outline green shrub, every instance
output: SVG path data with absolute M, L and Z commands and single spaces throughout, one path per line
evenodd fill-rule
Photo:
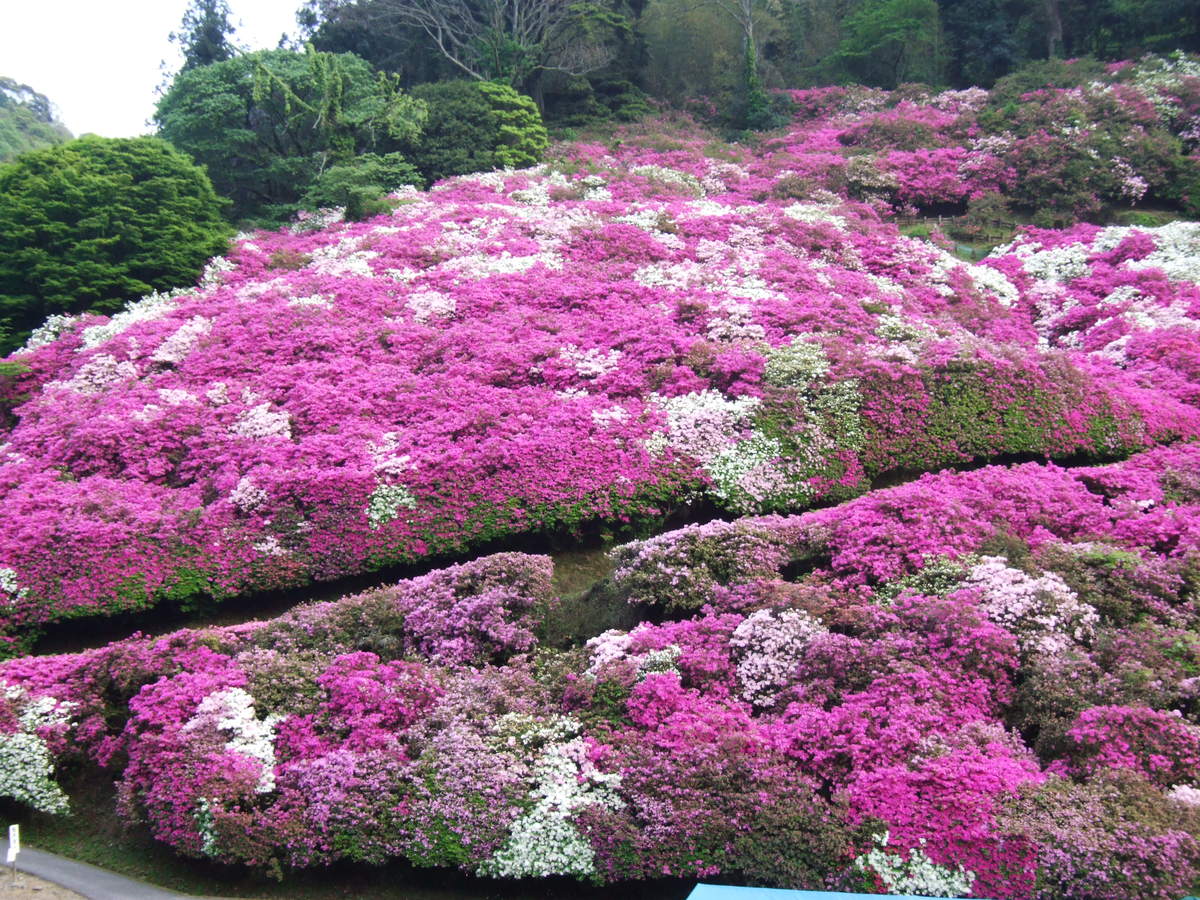
M 204 171 L 164 141 L 154 138 L 113 139 L 91 136 L 25 154 L 0 168 L 0 324 L 13 332 L 10 347 L 53 313 L 108 312 L 145 293 L 193 283 L 210 257 L 223 251 L 231 231 L 221 217 L 222 204 Z
M 645 92 L 627 80 L 616 78 L 589 78 L 577 76 L 569 78 L 551 94 L 547 92 L 545 117 L 562 139 L 573 139 L 564 133 L 569 129 L 585 127 L 608 121 L 631 122 L 652 115 L 654 111 Z
M 1032 62 L 998 80 L 989 93 L 988 108 L 1000 109 L 1010 104 L 1019 104 L 1023 95 L 1044 88 L 1066 88 L 1079 87 L 1104 77 L 1104 64 L 1090 57 L 1069 60 L 1051 59 Z
M 422 179 L 417 170 L 398 153 L 380 155 L 368 153 L 327 169 L 317 177 L 304 195 L 303 204 L 313 211 L 323 208 L 345 207 L 347 219 L 356 221 L 386 212 L 390 209 L 384 195 L 404 185 L 422 185 Z
M 303 53 L 285 50 L 258 51 L 180 73 L 159 102 L 155 116 L 161 136 L 206 166 L 217 192 L 232 199 L 234 220 L 281 222 L 292 215 L 317 176 L 327 168 L 350 162 L 358 153 L 394 153 L 404 141 L 415 140 L 425 116 L 424 105 L 399 90 L 395 79 L 376 73 L 367 62 L 351 54 L 332 54 L 309 50 Z
M 1200 219 L 1200 158 L 1193 156 L 1180 156 L 1175 162 L 1175 169 L 1164 193 L 1168 199 L 1178 204 L 1186 216 Z
M 449 176 L 509 167 L 523 167 L 539 163 L 548 144 L 548 135 L 535 103 L 509 87 L 488 82 L 453 81 L 420 85 L 412 91 L 413 95 L 428 105 L 428 115 L 422 135 L 406 155 L 431 182 Z

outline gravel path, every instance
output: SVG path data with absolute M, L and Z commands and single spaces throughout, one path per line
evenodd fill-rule
M 81 900 L 82 895 L 53 883 L 19 871 L 14 879 L 8 867 L 0 875 L 0 900 Z

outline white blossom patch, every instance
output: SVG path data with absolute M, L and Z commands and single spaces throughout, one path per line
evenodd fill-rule
M 67 389 L 77 393 L 90 395 L 101 393 L 114 386 L 137 378 L 139 373 L 136 365 L 130 360 L 118 360 L 110 354 L 100 354 L 87 361 L 69 380 L 53 382 L 46 387 Z
M 417 321 L 423 323 L 435 317 L 442 318 L 450 317 L 455 313 L 457 306 L 457 301 L 454 296 L 436 290 L 428 290 L 411 293 L 406 300 L 406 307 L 410 310 Z
M 533 805 L 512 823 L 507 840 L 481 868 L 482 873 L 496 877 L 545 877 L 553 875 L 589 875 L 595 872 L 594 852 L 589 842 L 570 821 L 571 815 L 581 808 L 594 805 L 615 810 L 623 805 L 617 793 L 621 778 L 619 774 L 600 772 L 589 758 L 587 741 L 577 737 L 567 741 L 551 742 L 542 749 L 532 766 L 534 785 L 528 796 Z
M 332 297 L 318 293 L 308 295 L 291 297 L 288 301 L 288 307 L 307 309 L 322 310 L 328 310 L 334 308 L 334 302 Z
M 760 404 L 759 398 L 746 396 L 729 399 L 715 390 L 707 389 L 668 399 L 653 394 L 650 399 L 664 410 L 667 420 L 665 432 L 660 432 L 647 439 L 647 449 L 658 456 L 669 447 L 702 462 L 712 459 L 741 435 L 744 425 Z
M 778 613 L 764 609 L 753 613 L 740 623 L 731 636 L 729 643 L 737 660 L 736 671 L 743 699 L 758 706 L 770 706 L 781 690 L 791 683 L 793 674 L 812 640 L 828 632 L 824 625 L 803 610 L 789 609 Z
M 369 498 L 366 513 L 371 528 L 376 529 L 398 518 L 402 510 L 415 508 L 418 502 L 406 486 L 395 484 L 378 484 Z
M 782 214 L 787 217 L 800 222 L 811 224 L 831 224 L 843 230 L 848 228 L 847 220 L 842 216 L 835 213 L 836 206 L 832 205 L 813 203 L 796 202 L 782 209 Z
M 627 421 L 629 418 L 629 411 L 619 405 L 604 409 L 594 409 L 591 413 L 591 417 L 594 424 L 602 428 Z
M 565 361 L 571 364 L 579 376 L 587 378 L 596 378 L 607 374 L 617 369 L 622 354 L 620 350 L 613 348 L 606 351 L 599 348 L 591 348 L 584 350 L 571 343 L 562 347 L 559 351 L 559 356 Z
M 409 454 L 398 452 L 403 444 L 404 437 L 401 432 L 387 432 L 380 436 L 379 442 L 368 442 L 367 450 L 373 462 L 375 472 L 381 475 L 392 477 L 397 477 L 417 467 Z
M 251 476 L 246 475 L 241 477 L 238 483 L 229 495 L 229 500 L 240 512 L 252 512 L 264 505 L 269 499 L 267 492 L 255 484 Z
M 1168 799 L 1186 806 L 1193 807 L 1200 807 L 1200 788 L 1194 785 L 1185 785 L 1181 784 L 1173 787 L 1167 792 Z
M 976 288 L 989 294 L 1001 305 L 1005 307 L 1012 307 L 1020 299 L 1020 292 L 1004 273 L 989 266 L 975 265 L 970 267 L 970 274 Z
M 274 408 L 270 401 L 264 401 L 242 412 L 235 421 L 231 429 L 235 435 L 256 439 L 275 437 L 291 438 L 291 418 L 286 412 Z
M 19 352 L 29 352 L 38 348 L 54 342 L 60 336 L 67 331 L 79 320 L 80 316 L 55 314 L 49 316 L 42 325 L 33 330 L 29 338 Z
M 980 591 L 984 610 L 991 620 L 1015 634 L 1022 652 L 1029 654 L 1056 654 L 1092 637 L 1099 618 L 1097 611 L 1090 605 L 1080 600 L 1058 574 L 1048 572 L 1036 578 L 1009 566 L 1003 557 L 983 556 L 979 563 L 970 569 L 963 583 Z
M 163 341 L 150 357 L 153 362 L 176 364 L 181 362 L 191 353 L 202 338 L 211 332 L 213 322 L 210 318 L 198 315 L 191 318 L 177 329 L 173 334 Z
M 200 288 L 207 289 L 219 285 L 224 279 L 225 274 L 236 269 L 236 264 L 223 256 L 216 256 L 211 259 L 203 269 L 199 283 Z M 254 250 L 258 248 L 251 246 Z
M 673 644 L 663 648 L 639 653 L 632 652 L 632 642 L 641 626 L 632 632 L 611 629 L 587 641 L 585 646 L 589 652 L 589 664 L 584 674 L 594 679 L 605 666 L 618 661 L 629 660 L 636 663 L 639 679 L 647 675 L 677 670 L 677 664 L 682 652 L 679 646 Z
M 10 605 L 24 599 L 28 593 L 28 589 L 20 586 L 16 571 L 9 567 L 0 567 L 0 592 L 3 592 L 5 602 Z
M 83 329 L 81 350 L 92 349 L 96 347 L 137 324 L 156 320 L 166 315 L 185 298 L 192 296 L 193 290 L 181 289 L 165 293 L 154 292 L 136 301 L 130 303 L 121 311 L 112 316 L 108 322 Z
M 227 734 L 225 749 L 260 762 L 263 769 L 255 789 L 259 793 L 268 793 L 275 788 L 275 726 L 285 717 L 274 713 L 261 721 L 257 716 L 253 697 L 242 688 L 228 688 L 210 694 L 201 701 L 194 716 L 182 727 L 184 732 L 213 729 Z
M 762 511 L 772 499 L 796 487 L 781 464 L 784 453 L 781 443 L 776 439 L 754 431 L 747 439 L 728 445 L 704 462 L 703 467 L 713 482 L 712 494 L 738 512 L 749 513 Z
M 39 811 L 55 814 L 63 814 L 69 811 L 68 797 L 53 779 L 54 761 L 48 745 L 38 732 L 42 728 L 68 725 L 73 704 L 46 696 L 31 699 L 23 687 L 5 684 L 0 692 L 7 701 L 18 707 L 18 730 L 0 734 L 0 797 L 7 797 Z
M 777 386 L 805 387 L 813 382 L 823 378 L 830 371 L 830 364 L 825 350 L 813 334 L 805 333 L 794 336 L 788 344 L 770 349 L 767 353 L 764 379 L 770 384 Z
M 934 863 L 919 846 L 904 854 L 888 851 L 889 831 L 874 836 L 876 847 L 854 859 L 854 867 L 864 873 L 878 875 L 888 894 L 913 894 L 931 897 L 969 897 L 976 875 L 960 865 L 952 868 Z
M 257 552 L 265 556 L 272 557 L 278 557 L 287 555 L 287 550 L 284 548 L 275 535 L 269 535 L 253 545 L 253 549 Z

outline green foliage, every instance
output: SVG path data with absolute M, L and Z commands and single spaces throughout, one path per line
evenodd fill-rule
M 565 128 L 586 126 L 606 121 L 629 122 L 651 115 L 653 111 L 645 92 L 628 80 L 600 78 L 590 79 L 581 76 L 552 81 L 553 90 L 547 90 L 545 119 L 556 127 L 556 134 L 561 134 Z
M 20 154 L 37 148 L 61 143 L 71 138 L 70 132 L 60 123 L 55 120 L 52 107 L 48 99 L 28 86 L 6 77 L 0 77 L 0 163 L 10 160 Z
M 941 0 L 939 6 L 950 52 L 949 66 L 950 80 L 955 85 L 990 85 L 999 77 L 1019 66 L 1023 59 L 1023 47 L 1020 39 L 1019 24 L 1023 15 L 1029 10 L 1029 4 L 1020 0 Z
M 1164 193 L 1169 199 L 1179 204 L 1185 215 L 1191 218 L 1200 218 L 1200 158 L 1195 155 L 1181 156 L 1176 159 L 1172 175 L 1167 181 Z
M 640 24 L 647 55 L 644 71 L 644 83 L 651 94 L 679 104 L 689 101 L 707 101 L 712 105 L 701 111 L 717 117 L 732 111 L 737 102 L 743 63 L 742 30 L 733 19 L 712 3 L 693 3 L 688 0 L 649 0 Z
M 500 168 L 530 166 L 540 161 L 548 145 L 548 134 L 535 104 L 509 87 L 489 82 L 454 81 L 423 85 L 414 89 L 413 96 L 428 103 L 429 114 L 420 142 L 410 142 L 408 156 L 424 176 L 431 181 L 454 175 Z
M 314 211 L 322 208 L 345 207 L 347 219 L 356 221 L 386 212 L 390 208 L 382 196 L 404 185 L 421 185 L 421 175 L 398 152 L 385 155 L 364 154 L 346 162 L 328 168 L 317 177 L 304 195 L 303 202 L 306 207 Z
M 414 140 L 425 119 L 425 104 L 400 91 L 394 78 L 376 74 L 366 62 L 349 54 L 330 54 L 310 49 L 304 53 L 282 50 L 256 52 L 180 73 L 158 105 L 156 116 L 160 134 L 207 167 L 218 192 L 233 199 L 233 217 L 281 220 L 293 212 L 309 187 L 327 168 L 348 162 L 360 153 L 393 153 L 401 142 Z
M 750 130 L 760 130 L 768 128 L 774 124 L 770 102 L 759 73 L 757 48 L 754 40 L 747 40 L 744 53 L 743 70 L 743 98 L 739 124 L 742 128 Z
M 224 250 L 230 230 L 221 217 L 221 204 L 204 172 L 165 142 L 156 138 L 112 139 L 90 136 L 58 146 L 28 153 L 0 168 L 0 324 L 12 330 L 15 343 L 52 313 L 110 312 L 137 296 L 194 282 L 208 258 Z
M 944 49 L 938 5 L 934 0 L 867 0 L 844 23 L 841 41 L 832 62 L 841 75 L 863 83 L 891 89 L 904 82 L 922 81 L 935 84 L 941 81 Z
M 454 73 L 459 71 L 441 54 L 432 38 L 420 27 L 389 21 L 386 28 L 378 25 L 376 4 L 367 0 L 349 3 L 338 0 L 307 0 L 296 17 L 308 39 L 316 49 L 333 53 L 351 53 L 367 61 L 378 70 L 396 73 L 409 85 L 455 77 Z
M 1103 65 L 1093 58 L 1068 60 L 1052 59 L 1030 63 L 998 80 L 988 95 L 988 108 L 1003 110 L 1018 104 L 1023 95 L 1045 87 L 1068 88 L 1081 86 L 1101 77 L 1104 71 Z M 1009 115 L 1016 110 L 1008 109 Z
M 170 40 L 180 46 L 184 58 L 183 71 L 231 59 L 235 54 L 235 50 L 229 39 L 235 29 L 229 21 L 230 9 L 226 0 L 191 0 L 181 22 L 181 31 L 170 34 Z

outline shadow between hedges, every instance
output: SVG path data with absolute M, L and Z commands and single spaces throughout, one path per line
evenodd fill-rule
M 463 552 L 428 557 L 418 562 L 394 565 L 353 576 L 286 589 L 248 593 L 221 601 L 207 599 L 184 608 L 162 604 L 147 610 L 117 614 L 103 619 L 64 620 L 47 626 L 31 652 L 36 655 L 77 652 L 126 638 L 133 634 L 160 635 L 190 627 L 223 626 L 276 617 L 304 603 L 328 601 L 382 587 L 441 568 L 500 552 L 519 552 L 552 556 L 555 566 L 553 587 L 564 602 L 557 621 L 548 624 L 551 644 L 571 643 L 613 628 L 627 629 L 646 619 L 654 619 L 657 611 L 633 607 L 606 587 L 612 568 L 605 553 L 619 543 L 660 534 L 688 525 L 740 518 L 706 499 L 674 509 L 666 516 L 632 525 L 619 526 L 608 520 L 593 520 L 571 531 L 522 533 L 482 544 Z M 1051 463 L 1066 468 L 1101 464 L 1125 457 L 1080 454 L 1054 459 L 1035 453 L 1022 453 L 972 460 L 935 470 L 896 468 L 875 475 L 864 493 L 902 485 L 933 471 L 971 471 L 993 465 L 1015 465 L 1032 462 Z M 797 513 L 844 503 L 844 498 L 819 502 Z

